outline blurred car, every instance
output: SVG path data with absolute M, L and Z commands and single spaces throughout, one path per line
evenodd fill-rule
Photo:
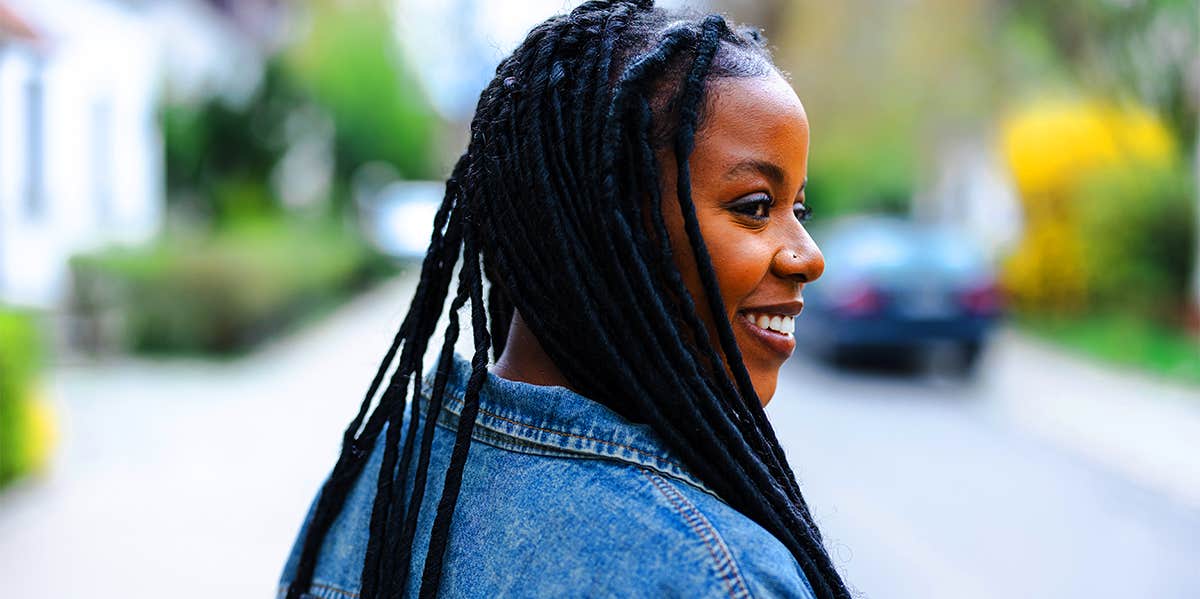
M 813 234 L 825 257 L 826 268 L 822 277 L 804 289 L 805 309 L 796 322 L 797 340 L 822 355 L 841 362 L 866 354 L 905 357 L 927 348 L 951 346 L 957 353 L 957 366 L 966 373 L 973 369 L 985 346 L 988 334 L 1002 313 L 1002 299 L 991 264 L 980 247 L 967 234 L 944 226 L 925 225 L 893 217 L 863 216 L 845 219 Z

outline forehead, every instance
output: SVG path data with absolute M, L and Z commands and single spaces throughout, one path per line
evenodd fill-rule
M 760 77 L 736 78 L 720 78 L 709 82 L 703 127 L 697 133 L 696 146 L 690 161 L 694 171 L 724 172 L 745 161 L 766 161 L 782 167 L 789 182 L 801 182 L 806 175 L 809 138 L 809 125 L 803 105 L 789 84 L 776 72 Z

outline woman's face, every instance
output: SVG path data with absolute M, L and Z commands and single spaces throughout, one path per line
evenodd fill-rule
M 803 307 L 802 288 L 820 276 L 824 268 L 823 256 L 799 220 L 804 210 L 809 134 L 809 126 L 803 106 L 789 84 L 776 72 L 762 77 L 714 79 L 708 83 L 708 111 L 689 160 L 693 197 L 700 229 L 712 261 L 720 291 L 734 335 L 757 394 L 764 405 L 774 396 L 780 367 L 796 348 L 791 325 Z M 676 199 L 675 162 L 669 152 L 661 155 L 664 215 L 678 267 L 707 327 L 712 343 L 719 343 L 715 323 L 705 301 L 705 296 Z

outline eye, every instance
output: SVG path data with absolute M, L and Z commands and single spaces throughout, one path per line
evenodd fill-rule
M 768 194 L 754 194 L 737 201 L 731 208 L 734 212 L 757 221 L 764 221 L 769 218 L 771 205 L 773 204 L 773 200 Z
M 807 202 L 794 204 L 793 211 L 798 221 L 802 223 L 808 222 L 812 216 L 812 209 Z

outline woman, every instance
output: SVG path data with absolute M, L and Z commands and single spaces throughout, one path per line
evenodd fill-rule
M 344 439 L 344 449 L 311 512 L 283 575 L 281 597 L 514 596 L 847 596 L 765 414 L 782 364 L 794 348 L 790 325 L 802 308 L 801 288 L 821 275 L 824 260 L 801 224 L 810 214 L 804 196 L 809 127 L 800 101 L 772 63 L 757 32 L 735 31 L 719 16 L 691 20 L 643 2 L 592 1 L 534 28 L 480 95 L 467 150 L 453 170 L 409 312 Z M 460 253 L 463 259 L 436 370 L 422 387 L 422 359 L 444 305 Z M 475 351 L 469 363 L 453 355 L 460 309 L 469 301 Z M 392 361 L 396 366 L 374 412 L 367 413 Z M 489 372 L 489 347 L 497 360 Z

